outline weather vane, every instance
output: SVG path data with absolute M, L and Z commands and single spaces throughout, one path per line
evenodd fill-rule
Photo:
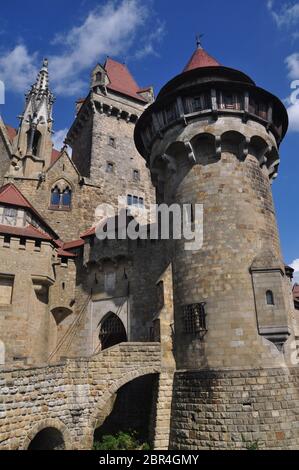
M 196 37 L 196 44 L 197 48 L 202 48 L 201 40 L 204 35 L 205 34 L 197 34 Z

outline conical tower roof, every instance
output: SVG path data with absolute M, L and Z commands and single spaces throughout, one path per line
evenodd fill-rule
M 197 48 L 191 57 L 184 69 L 183 72 L 186 72 L 195 69 L 204 67 L 219 66 L 221 65 L 218 61 L 207 53 L 202 47 L 200 43 L 197 43 Z

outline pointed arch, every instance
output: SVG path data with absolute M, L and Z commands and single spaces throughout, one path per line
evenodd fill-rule
M 52 185 L 50 199 L 50 208 L 58 210 L 70 210 L 72 205 L 72 201 L 73 189 L 71 184 L 65 179 L 61 178 Z
M 99 338 L 101 345 L 101 350 L 107 349 L 111 347 L 120 343 L 127 342 L 127 333 L 124 325 L 122 321 L 119 316 L 114 313 L 109 311 L 100 322 L 98 326 L 99 326 Z

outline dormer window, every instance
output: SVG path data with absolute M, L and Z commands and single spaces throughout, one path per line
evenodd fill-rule
M 3 212 L 2 219 L 2 224 L 5 225 L 15 226 L 16 225 L 17 217 L 17 209 L 5 207 Z

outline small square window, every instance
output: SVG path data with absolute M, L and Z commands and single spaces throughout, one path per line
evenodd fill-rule
M 12 302 L 12 297 L 14 281 L 14 276 L 4 275 L 0 275 L 0 305 L 10 305 Z
M 140 179 L 140 174 L 139 170 L 135 170 L 137 169 L 133 170 L 133 180 L 135 181 L 139 181 Z
M 116 139 L 114 137 L 110 136 L 109 136 L 108 140 L 108 144 L 114 148 L 116 148 Z
M 109 173 L 114 173 L 114 163 L 108 162 L 107 161 L 106 172 Z

